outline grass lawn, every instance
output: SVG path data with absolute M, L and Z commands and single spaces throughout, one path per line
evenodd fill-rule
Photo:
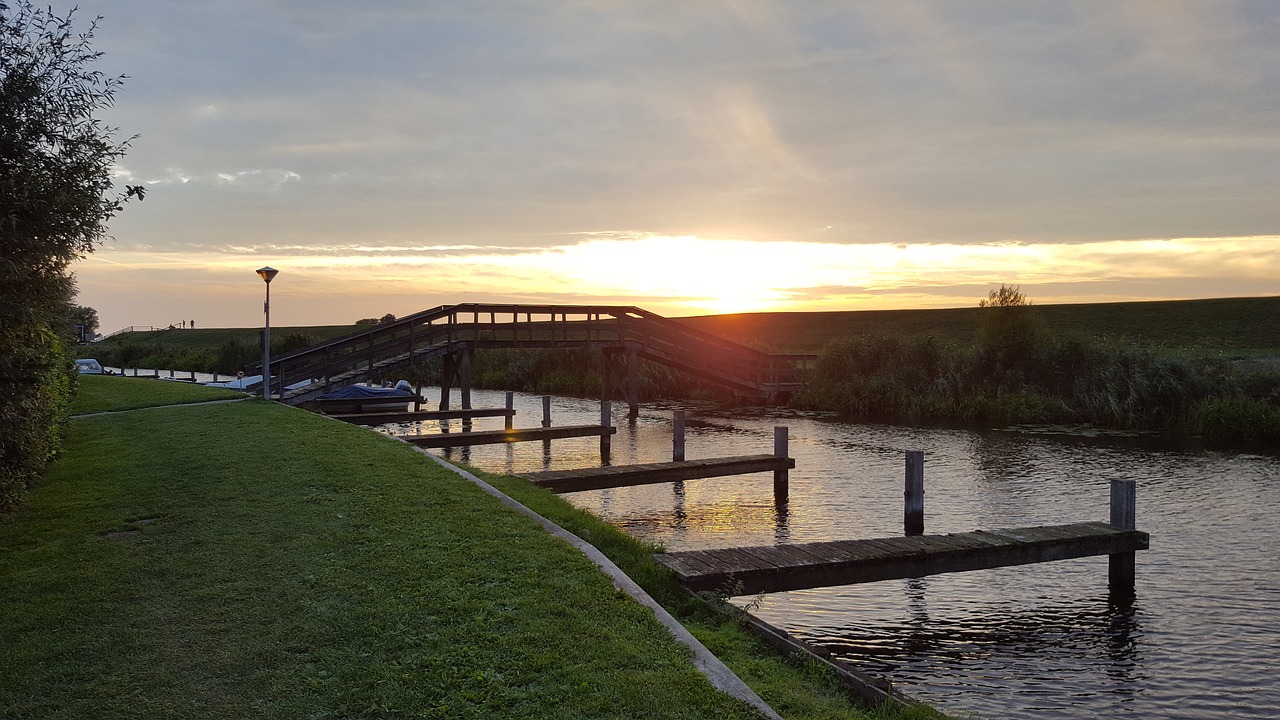
M 249 402 L 163 409 L 75 419 L 63 457 L 15 514 L 0 520 L 0 718 L 399 718 L 753 718 L 751 709 L 714 691 L 651 613 L 619 591 L 582 555 L 409 447 L 373 433 L 271 403 Z M 821 672 L 802 677 L 782 666 L 756 673 L 769 681 L 756 689 L 789 717 L 864 718 L 823 684 Z M 725 629 L 709 625 L 696 631 L 725 647 L 745 642 Z M 195 387 L 152 381 L 147 385 L 199 392 Z M 741 667 L 754 651 L 739 649 Z M 788 694 L 819 696 L 803 703 Z
M 1241 356 L 1280 352 L 1280 296 L 1169 301 L 1055 305 L 1034 303 L 1035 311 L 1050 332 L 1095 336 L 1142 346 L 1188 351 L 1221 351 Z M 978 297 L 967 307 L 945 309 L 752 313 L 684 318 L 680 321 L 730 339 L 780 351 L 816 352 L 832 339 L 856 335 L 931 335 L 942 341 L 972 344 L 979 319 Z
M 79 375 L 78 380 L 78 391 L 71 410 L 73 414 L 135 409 L 195 402 L 241 398 L 245 397 L 244 393 L 220 388 L 208 388 L 201 385 L 144 378 L 132 378 L 102 375 Z

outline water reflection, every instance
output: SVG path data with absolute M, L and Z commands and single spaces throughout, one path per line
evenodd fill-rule
M 774 424 L 791 426 L 791 455 L 797 459 L 786 501 L 774 497 L 769 473 L 565 495 L 574 503 L 633 533 L 674 550 L 889 536 L 902 533 L 903 452 L 917 448 L 926 452 L 926 531 L 933 533 L 1107 519 L 1109 480 L 1124 477 L 1138 482 L 1138 527 L 1152 534 L 1151 550 L 1137 554 L 1136 595 L 1116 596 L 1108 592 L 1106 557 L 765 596 L 758 613 L 767 621 L 814 642 L 944 708 L 995 717 L 1280 718 L 1280 689 L 1269 679 L 1280 637 L 1280 556 L 1269 548 L 1280 532 L 1280 459 L 1273 449 L 1245 454 L 1201 449 L 1138 437 L 1120 438 L 855 425 L 792 411 L 729 409 L 683 402 L 686 414 L 686 452 L 689 459 L 770 452 Z M 485 469 L 513 472 L 593 466 L 601 463 L 595 438 L 470 448 L 469 462 Z M 671 458 L 670 409 L 648 405 L 634 423 L 615 413 L 614 464 L 657 462 Z M 555 424 L 585 424 L 598 420 L 599 406 L 591 401 L 555 398 Z M 536 425 L 542 409 L 537 396 L 517 395 L 518 427 Z M 477 406 L 501 405 L 501 394 L 477 393 Z M 439 432 L 439 425 L 413 432 Z

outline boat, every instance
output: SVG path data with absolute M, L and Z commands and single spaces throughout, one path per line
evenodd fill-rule
M 415 394 L 407 381 L 401 380 L 393 387 L 381 387 L 362 385 L 352 385 L 320 395 L 314 402 L 319 409 L 327 414 L 355 413 L 383 411 L 407 411 L 407 405 L 415 400 Z

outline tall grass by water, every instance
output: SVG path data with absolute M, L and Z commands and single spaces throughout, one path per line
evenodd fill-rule
M 1085 423 L 1108 428 L 1184 432 L 1223 438 L 1280 438 L 1280 373 L 1264 368 L 1246 369 L 1228 359 L 1204 354 L 1178 355 L 1107 339 L 1050 331 L 1031 307 L 1018 308 L 984 308 L 973 343 L 940 340 L 931 335 L 863 335 L 832 341 L 823 349 L 811 384 L 795 399 L 799 407 L 836 411 L 849 418 L 891 422 L 981 424 L 1044 423 Z

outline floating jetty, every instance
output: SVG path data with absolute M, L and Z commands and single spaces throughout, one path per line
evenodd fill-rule
M 562 426 L 527 428 L 516 428 L 499 430 L 421 435 L 400 435 L 392 436 L 420 447 L 430 448 L 461 447 L 488 444 L 495 444 L 594 436 L 604 437 L 616 433 L 616 427 L 601 425 L 573 425 Z
M 656 555 L 657 561 L 674 571 L 679 581 L 692 590 L 728 590 L 737 595 L 745 595 L 927 576 L 944 573 L 977 570 L 1091 556 L 1116 554 L 1148 549 L 1148 533 L 1115 528 L 1103 521 L 1071 524 L 937 535 L 922 535 L 856 540 L 675 552 Z
M 601 467 L 593 468 L 525 473 L 520 476 L 534 484 L 558 493 L 562 493 L 689 480 L 770 471 L 787 470 L 795 467 L 795 459 L 765 454 L 754 455 Z

